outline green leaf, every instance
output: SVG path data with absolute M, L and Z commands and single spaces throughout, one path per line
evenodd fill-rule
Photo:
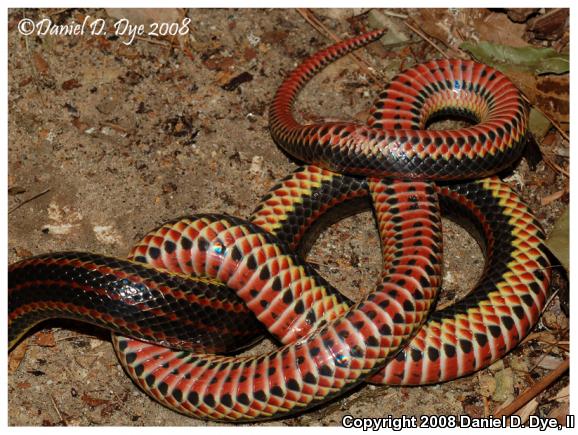
M 563 74 L 569 72 L 569 55 L 560 53 L 551 48 L 541 48 L 529 46 L 523 47 L 513 47 L 484 41 L 477 43 L 466 41 L 460 45 L 460 48 L 470 53 L 479 61 L 500 69 L 504 67 L 508 69 L 515 69 L 523 71 L 528 71 L 537 74 Z
M 547 246 L 560 262 L 565 269 L 569 272 L 569 211 L 567 207 L 566 209 L 557 221 L 546 243 Z

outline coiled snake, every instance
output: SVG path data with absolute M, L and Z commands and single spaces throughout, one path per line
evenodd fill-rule
M 340 395 L 362 381 L 392 384 L 423 384 L 451 380 L 487 366 L 517 345 L 537 321 L 547 296 L 550 277 L 541 228 L 526 206 L 507 185 L 491 175 L 508 166 L 522 153 L 527 127 L 527 110 L 518 90 L 501 72 L 471 61 L 441 60 L 419 65 L 396 76 L 379 96 L 366 123 L 340 122 L 300 125 L 291 114 L 295 95 L 318 70 L 339 57 L 379 38 L 384 31 L 375 31 L 335 45 L 309 58 L 282 83 L 270 107 L 270 126 L 273 139 L 292 156 L 309 163 L 281 181 L 262 200 L 248 221 L 223 215 L 199 215 L 172 221 L 153 231 L 134 247 L 128 260 L 75 252 L 55 253 L 29 258 L 9 266 L 9 349 L 34 325 L 50 317 L 76 318 L 112 330 L 115 349 L 128 374 L 152 397 L 176 411 L 202 418 L 239 421 L 274 418 L 304 410 Z M 318 275 L 300 256 L 321 229 L 338 218 L 371 206 L 375 212 L 382 244 L 383 272 L 375 291 L 353 304 Z M 483 276 L 467 297 L 446 309 L 431 313 L 441 282 L 441 211 L 463 221 L 479 238 L 487 258 Z M 284 345 L 279 350 L 255 357 L 220 356 L 250 345 L 262 335 L 265 328 Z M 475 125 L 456 130 L 425 130 L 428 120 L 443 113 L 474 120 Z

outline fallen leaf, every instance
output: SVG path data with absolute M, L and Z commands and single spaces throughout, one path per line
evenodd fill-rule
M 482 396 L 487 398 L 494 394 L 496 387 L 496 381 L 494 376 L 487 374 L 480 374 L 478 377 L 479 391 Z
M 566 192 L 563 188 L 562 190 L 555 192 L 552 194 L 542 197 L 541 201 L 540 202 L 542 206 L 545 206 L 563 197 Z
M 288 36 L 290 34 L 286 31 L 274 30 L 273 31 L 269 31 L 264 33 L 261 39 L 262 42 L 271 44 L 276 43 L 280 43 L 284 41 Z
M 542 368 L 548 370 L 553 370 L 557 368 L 561 363 L 563 359 L 549 355 L 545 355 L 541 357 L 540 358 L 537 365 Z
M 249 61 L 257 57 L 257 53 L 256 50 L 251 47 L 246 47 L 243 52 L 243 57 L 245 61 Z
M 32 76 L 28 76 L 28 77 L 20 81 L 19 84 L 20 87 L 23 87 L 27 85 L 33 81 L 33 77 Z
M 65 90 L 72 90 L 72 89 L 81 87 L 81 85 L 78 81 L 77 79 L 71 79 L 62 83 L 62 89 Z
M 568 385 L 564 387 L 555 395 L 554 400 L 556 400 L 564 402 L 569 402 L 569 396 L 570 392 L 569 389 L 569 385 Z
M 472 25 L 477 32 L 478 40 L 491 42 L 516 47 L 526 46 L 528 44 L 524 39 L 526 28 L 525 24 L 516 23 L 511 21 L 506 14 L 482 11 L 477 11 L 474 9 L 470 12 L 474 13 L 477 12 L 482 14 L 483 18 L 473 20 Z
M 512 23 L 505 14 L 491 11 L 487 9 L 473 8 L 450 9 L 424 8 L 411 14 L 419 28 L 428 35 L 437 39 L 453 49 L 457 49 L 466 40 L 481 40 L 501 43 L 513 46 L 528 45 L 523 38 L 525 30 L 525 24 Z
M 496 388 L 492 395 L 492 399 L 497 402 L 505 402 L 514 398 L 514 378 L 513 373 L 511 368 L 507 368 L 501 371 L 500 371 L 495 374 Z
M 426 34 L 441 41 L 448 46 L 455 46 L 455 36 L 452 31 L 455 27 L 456 18 L 454 16 L 450 15 L 447 9 L 431 8 L 424 8 L 415 10 L 416 15 L 413 19 Z
M 103 399 L 95 398 L 89 395 L 85 392 L 84 392 L 81 398 L 82 401 L 88 405 L 92 407 L 97 407 L 108 403 L 110 401 Z
M 566 418 L 569 413 L 569 402 L 562 402 L 559 406 L 555 406 L 548 415 L 549 418 L 555 418 L 561 426 L 566 427 L 567 422 Z
M 9 196 L 12 196 L 21 194 L 26 192 L 26 189 L 20 186 L 13 186 L 9 188 L 8 191 Z
M 484 41 L 478 43 L 471 41 L 467 41 L 460 45 L 460 48 L 470 53 L 479 61 L 501 70 L 505 65 L 509 71 L 513 69 L 531 72 L 537 74 L 544 74 L 548 73 L 559 74 L 563 74 L 569 72 L 569 55 L 559 53 L 551 48 L 539 48 L 531 46 L 520 47 L 516 47 Z
M 36 344 L 43 347 L 52 347 L 56 346 L 56 342 L 53 334 L 52 331 L 39 331 L 35 336 L 35 344 Z
M 15 248 L 15 250 L 16 255 L 20 258 L 25 258 L 30 257 L 33 255 L 31 251 L 27 249 L 23 248 L 18 248 L 19 247 Z
M 537 13 L 539 10 L 539 8 L 507 8 L 506 12 L 509 18 L 514 22 L 519 23 L 527 21 L 530 15 Z
M 536 109 L 532 108 L 530 111 L 529 120 L 529 127 L 530 131 L 539 143 L 543 139 L 550 129 L 552 125 L 546 116 Z
M 551 75 L 538 77 L 536 85 L 535 104 L 541 108 L 546 114 L 559 123 L 569 123 L 570 119 L 569 114 L 570 105 L 569 98 L 569 74 L 563 75 Z
M 215 56 L 211 56 L 202 62 L 208 69 L 213 70 L 222 71 L 230 69 L 236 64 L 235 58 L 231 56 L 213 55 Z
M 89 124 L 88 124 L 79 120 L 81 119 L 77 117 L 73 117 L 72 121 L 71 122 L 74 127 L 83 132 L 84 132 L 89 128 Z
M 28 346 L 26 340 L 17 346 L 9 353 L 8 362 L 8 373 L 14 373 L 19 367 L 26 354 L 27 348 Z
M 545 14 L 534 18 L 529 22 L 527 30 L 534 38 L 544 40 L 552 40 L 550 41 L 558 40 L 563 34 L 567 28 L 569 17 L 569 9 L 565 8 L 559 8 L 551 10 Z
M 40 53 L 36 52 L 35 52 L 32 57 L 34 65 L 35 68 L 38 73 L 43 75 L 47 73 L 49 69 L 49 65 L 46 61 L 41 55 Z
M 228 71 L 219 71 L 215 76 L 215 83 L 220 86 L 222 86 L 229 82 L 233 77 L 235 73 L 232 71 L 226 70 Z
M 546 242 L 546 245 L 556 257 L 567 271 L 569 270 L 569 211 L 567 207 L 566 209 L 558 219 Z

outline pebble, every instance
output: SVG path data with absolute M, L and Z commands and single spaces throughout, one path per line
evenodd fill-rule
M 262 156 L 257 155 L 252 158 L 251 165 L 249 171 L 252 175 L 261 175 L 263 171 L 263 162 L 264 160 Z

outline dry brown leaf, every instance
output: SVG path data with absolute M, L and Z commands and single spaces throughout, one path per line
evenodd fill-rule
M 19 195 L 26 192 L 27 191 L 26 188 L 19 186 L 12 186 L 8 188 L 8 195 L 10 196 L 14 196 Z
M 539 11 L 539 8 L 509 8 L 505 10 L 507 14 L 510 19 L 511 20 L 518 23 L 526 22 L 530 16 L 530 15 L 534 14 Z
M 31 83 L 33 81 L 33 77 L 32 76 L 28 76 L 20 81 L 19 84 L 20 87 L 24 87 Z
M 562 360 L 563 359 L 559 358 L 549 355 L 543 355 L 539 360 L 537 366 L 550 371 L 555 369 L 561 364 Z
M 417 10 L 414 19 L 415 21 L 426 34 L 439 40 L 445 43 L 446 45 L 451 46 L 450 40 L 452 39 L 450 28 L 451 19 L 447 9 L 426 8 Z
M 544 14 L 533 18 L 528 24 L 528 31 L 535 39 L 544 39 L 553 41 L 561 38 L 568 26 L 569 14 L 569 9 L 565 8 L 560 8 L 551 10 Z
M 49 65 L 45 59 L 44 59 L 40 53 L 36 52 L 35 52 L 32 57 L 33 62 L 35 70 L 40 74 L 43 75 L 47 73 L 49 69 Z
M 281 43 L 287 38 L 289 34 L 287 31 L 273 30 L 274 31 L 269 31 L 264 33 L 261 39 L 262 42 L 272 44 L 277 43 Z
M 505 73 L 526 96 L 532 105 L 534 105 L 552 119 L 558 123 L 567 131 L 569 127 L 569 74 L 555 75 L 536 76 L 529 72 L 519 71 L 512 69 L 508 69 Z
M 555 192 L 552 194 L 542 197 L 540 201 L 541 205 L 545 206 L 563 197 L 565 193 L 565 190 L 562 190 Z
M 77 79 L 69 79 L 71 80 L 67 80 L 62 83 L 62 89 L 67 91 L 72 89 L 81 87 L 81 85 L 78 81 Z
M 523 38 L 526 25 L 513 23 L 505 14 L 477 8 L 452 10 L 448 9 L 419 9 L 413 16 L 416 23 L 426 34 L 442 42 L 447 46 L 456 49 L 466 40 L 484 40 L 514 46 L 523 46 L 528 44 Z
M 203 61 L 203 63 L 208 69 L 212 70 L 223 71 L 233 69 L 236 63 L 235 57 L 229 56 L 215 55 Z
M 103 399 L 95 398 L 89 395 L 85 392 L 82 396 L 81 399 L 83 402 L 92 407 L 97 407 L 108 403 L 110 401 Z
M 43 347 L 52 347 L 56 346 L 56 341 L 52 332 L 53 331 L 39 331 L 35 336 L 35 344 L 36 344 Z
M 33 253 L 29 250 L 25 248 L 16 247 L 15 250 L 16 255 L 20 258 L 25 258 L 33 256 Z
M 233 77 L 235 74 L 235 72 L 226 70 L 227 71 L 220 71 L 216 74 L 215 78 L 215 82 L 217 85 L 222 86 L 229 82 Z
M 558 392 L 554 399 L 559 404 L 552 409 L 548 415 L 548 417 L 552 418 L 556 418 L 561 425 L 564 426 L 566 425 L 566 417 L 569 412 L 569 396 L 570 392 L 569 389 L 569 385 L 567 385 Z
M 257 53 L 256 50 L 250 47 L 246 47 L 243 52 L 243 57 L 245 61 L 249 61 L 257 57 Z
M 568 385 L 564 387 L 555 395 L 554 400 L 555 400 L 568 403 L 569 401 L 569 396 L 570 392 L 569 389 L 569 385 Z
M 540 76 L 537 81 L 536 88 L 536 104 L 550 117 L 560 123 L 569 123 L 569 74 L 563 75 L 554 75 Z
M 87 130 L 89 128 L 89 124 L 86 123 L 80 120 L 80 118 L 78 118 L 74 117 L 71 122 L 74 127 L 83 132 Z
M 490 12 L 484 19 L 473 21 L 474 28 L 477 30 L 479 39 L 485 41 L 497 43 L 504 45 L 516 47 L 523 47 L 529 45 L 523 38 L 526 29 L 526 25 L 512 22 L 506 14 Z
M 8 362 L 8 372 L 13 373 L 17 370 L 25 356 L 28 346 L 26 341 L 22 342 L 10 352 Z
M 566 420 L 567 416 L 569 413 L 569 402 L 565 402 L 560 404 L 560 405 L 553 408 L 548 415 L 548 417 L 552 418 L 556 418 L 559 424 L 565 427 L 567 423 Z

